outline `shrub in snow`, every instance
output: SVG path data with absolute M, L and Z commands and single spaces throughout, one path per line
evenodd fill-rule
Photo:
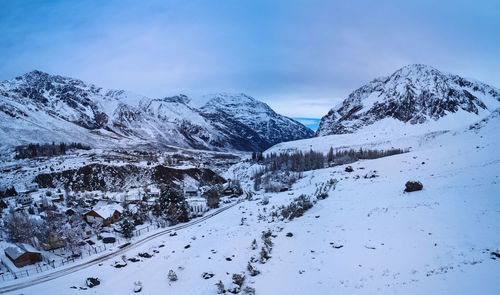
M 245 276 L 242 274 L 233 274 L 232 277 L 232 282 L 240 287 L 242 286 L 245 280 Z
M 204 272 L 202 275 L 203 278 L 205 279 L 209 279 L 213 277 L 214 275 L 215 274 L 211 273 Z
M 255 276 L 261 273 L 260 272 L 260 271 L 256 269 L 255 268 L 250 262 L 248 262 L 247 269 L 249 272 L 250 276 Z
M 127 266 L 127 263 L 125 262 L 120 261 L 116 261 L 111 265 L 116 268 L 121 268 Z
M 351 167 L 353 166 L 348 166 L 345 168 L 345 172 L 349 172 L 349 173 L 354 171 L 355 170 Z
M 241 287 L 233 283 L 229 288 L 228 286 L 227 292 L 234 294 L 238 294 L 240 292 L 241 288 Z
M 300 195 L 300 196 L 296 198 L 287 206 L 285 206 L 281 207 L 281 215 L 286 219 L 288 219 L 293 220 L 294 218 L 302 216 L 304 212 L 313 207 L 313 203 L 311 202 L 310 198 L 304 195 Z
M 365 179 L 368 179 L 377 177 L 379 175 L 377 175 L 375 170 L 373 170 L 371 171 L 364 176 Z
M 251 247 L 252 250 L 256 250 L 258 247 L 256 239 L 255 238 L 252 242 Z
M 423 189 L 423 186 L 421 182 L 417 181 L 408 181 L 405 185 L 405 192 L 408 192 L 419 191 Z
M 178 279 L 176 274 L 173 270 L 169 270 L 168 277 L 169 280 L 172 281 L 177 281 Z
M 262 201 L 262 205 L 266 205 L 269 204 L 269 197 L 267 196 L 263 196 Z
M 90 288 L 92 288 L 100 284 L 100 280 L 98 278 L 94 278 L 90 277 L 86 279 L 86 285 Z
M 322 200 L 327 198 L 328 196 L 328 194 L 326 193 L 321 193 L 316 196 L 318 198 L 316 199 Z
M 247 295 L 255 295 L 255 288 L 249 287 L 251 286 L 247 286 L 243 289 L 243 293 Z
M 260 257 L 260 262 L 263 264 L 269 259 L 272 257 L 269 255 L 268 249 L 267 251 L 265 247 L 262 247 L 261 250 L 260 254 L 261 258 Z
M 143 258 L 151 258 L 152 256 L 152 255 L 146 252 L 142 253 L 140 253 L 137 255 Z
M 136 281 L 135 283 L 134 281 L 134 290 L 133 288 L 134 293 L 138 293 L 142 291 L 142 283 L 140 281 Z
M 262 233 L 262 237 L 261 237 L 264 244 L 269 251 L 272 249 L 273 243 L 271 240 L 272 232 L 269 230 Z
M 217 294 L 222 294 L 226 292 L 225 287 L 222 281 L 220 280 L 218 280 L 220 281 L 215 284 L 217 288 Z
M 293 233 L 289 232 L 285 235 L 288 237 L 293 237 Z

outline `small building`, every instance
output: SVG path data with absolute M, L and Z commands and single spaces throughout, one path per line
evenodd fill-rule
M 199 197 L 199 193 L 198 189 L 192 186 L 187 186 L 184 190 L 184 195 L 186 199 L 191 198 Z
M 233 197 L 237 197 L 243 194 L 243 192 L 240 187 L 233 185 L 228 185 L 224 188 L 223 189 L 222 194 L 225 196 Z
M 64 201 L 64 195 L 62 194 L 57 194 L 57 195 L 52 197 L 51 200 L 52 203 L 59 203 L 63 201 Z
M 75 212 L 74 210 L 70 208 L 71 209 L 67 209 L 65 212 L 66 215 L 68 216 L 72 216 L 76 213 Z
M 148 187 L 146 190 L 146 195 L 147 199 L 154 199 L 159 198 L 161 194 L 161 190 L 156 187 Z
M 26 190 L 28 190 L 30 192 L 34 192 L 38 191 L 39 187 L 37 183 L 26 183 L 25 186 Z
M 191 198 L 187 199 L 187 201 L 189 208 L 191 214 L 195 216 L 199 216 L 201 215 L 208 210 L 207 202 L 205 198 L 201 197 L 197 197 L 195 198 Z
M 121 206 L 117 204 L 104 204 L 100 203 L 96 205 L 93 209 L 84 214 L 84 219 L 89 223 L 93 223 L 97 222 L 101 223 L 106 226 L 115 222 L 119 220 L 122 210 Z
M 19 244 L 21 245 L 12 246 L 8 247 L 4 250 L 6 257 L 12 261 L 16 267 L 22 267 L 36 263 L 42 261 L 42 257 L 41 253 L 31 246 L 26 244 Z
M 20 184 L 15 184 L 14 187 L 17 193 L 20 194 L 27 194 L 29 193 L 38 191 L 38 184 L 36 183 L 18 183 Z
M 17 203 L 21 205 L 25 206 L 29 205 L 33 203 L 33 197 L 26 193 L 21 193 L 23 194 L 19 194 L 16 198 Z
M 8 204 L 3 200 L 0 200 L 0 208 L 4 209 L 8 208 Z

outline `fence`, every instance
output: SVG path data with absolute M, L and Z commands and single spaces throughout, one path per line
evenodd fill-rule
M 83 246 L 78 249 L 78 254 L 64 258 L 51 260 L 42 255 L 43 263 L 38 263 L 35 267 L 23 269 L 18 271 L 11 270 L 0 258 L 0 262 L 9 272 L 0 274 L 0 281 L 6 281 L 18 279 L 35 275 L 39 273 L 67 265 L 79 260 L 83 260 L 83 258 L 93 256 L 109 249 L 105 244 L 101 245 L 93 245 L 95 246 L 87 245 Z M 156 224 L 152 224 L 143 228 L 134 231 L 134 237 L 138 237 L 153 230 L 167 227 L 167 222 L 157 222 Z M 115 238 L 117 240 L 109 246 L 114 246 L 118 245 L 118 247 L 130 242 L 130 239 Z M 72 250 L 66 247 L 65 247 L 65 253 Z

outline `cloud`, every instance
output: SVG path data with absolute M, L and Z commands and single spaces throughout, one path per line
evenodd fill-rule
M 85 1 L 77 3 L 65 1 L 28 2 L 4 1 L 0 5 L 0 79 L 9 79 L 34 69 L 75 77 L 105 87 L 129 90 L 153 97 L 182 93 L 197 95 L 216 92 L 244 92 L 266 102 L 278 112 L 295 117 L 320 117 L 355 89 L 376 77 L 387 75 L 407 64 L 416 63 L 430 64 L 439 69 L 478 79 L 500 87 L 500 40 L 490 36 L 496 36 L 500 21 L 496 14 L 500 4 L 492 2 L 478 4 L 452 1 L 419 1 L 409 2 L 387 1 L 235 1 L 155 1 L 122 1 Z

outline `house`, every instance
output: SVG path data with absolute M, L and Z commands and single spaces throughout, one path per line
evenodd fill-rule
M 153 199 L 158 198 L 159 198 L 161 194 L 161 190 L 155 187 L 148 187 L 146 190 L 146 196 L 148 199 L 153 198 Z
M 84 219 L 89 223 L 96 223 L 94 222 L 102 223 L 105 227 L 119 220 L 122 212 L 122 207 L 118 204 L 111 204 L 103 202 L 98 202 L 93 209 L 84 214 Z
M 199 196 L 199 192 L 198 189 L 192 186 L 187 186 L 184 190 L 184 195 L 186 199 L 189 198 L 197 197 Z
M 8 247 L 4 250 L 6 256 L 13 262 L 16 267 L 21 267 L 32 264 L 42 261 L 41 253 L 31 246 L 26 244 L 22 244 Z
M 235 185 L 228 185 L 224 188 L 223 189 L 222 194 L 225 196 L 233 197 L 237 197 L 243 194 L 243 192 L 240 187 L 239 187 Z
M 46 243 L 42 244 L 43 249 L 47 251 L 56 249 L 64 247 L 66 244 L 65 242 L 57 232 L 54 228 L 49 233 Z
M 26 183 L 25 186 L 26 190 L 30 192 L 34 192 L 38 191 L 39 187 L 37 183 Z
M 33 199 L 30 195 L 25 193 L 20 193 L 16 198 L 17 203 L 21 205 L 25 206 L 29 205 L 33 203 Z
M 1 209 L 5 209 L 8 208 L 8 204 L 3 200 L 0 200 L 0 207 Z
M 62 194 L 57 194 L 57 195 L 52 197 L 51 200 L 52 203 L 59 203 L 63 201 L 64 201 L 64 195 Z
M 71 216 L 72 216 L 76 213 L 75 212 L 74 210 L 70 208 L 71 209 L 68 209 L 65 211 L 66 215 Z
M 187 199 L 188 206 L 190 211 L 192 215 L 196 216 L 200 216 L 201 215 L 208 210 L 207 202 L 205 198 L 201 197 L 194 197 L 196 198 L 191 198 Z
M 27 194 L 33 192 L 38 191 L 38 184 L 36 183 L 18 183 L 20 184 L 15 184 L 14 187 L 17 193 L 20 194 Z

